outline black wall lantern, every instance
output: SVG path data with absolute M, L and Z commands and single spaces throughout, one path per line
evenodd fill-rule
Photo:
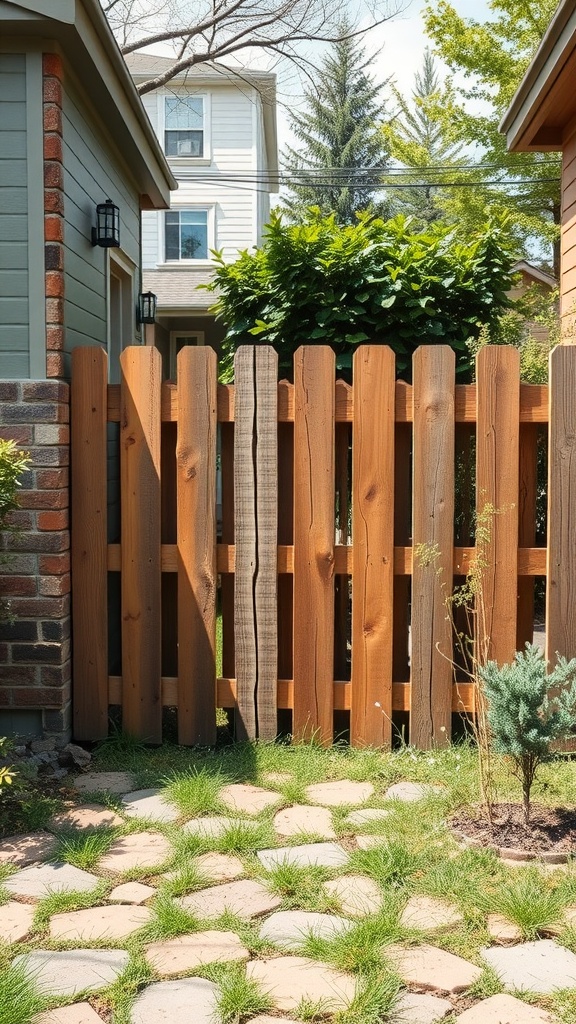
M 152 292 L 148 292 L 139 294 L 138 299 L 138 307 L 137 316 L 138 324 L 152 324 L 155 322 L 156 314 L 157 296 Z
M 108 198 L 105 203 L 98 204 L 96 208 L 96 218 L 97 222 L 96 227 L 92 227 L 92 244 L 107 248 L 110 247 L 119 247 L 120 239 L 119 208 Z

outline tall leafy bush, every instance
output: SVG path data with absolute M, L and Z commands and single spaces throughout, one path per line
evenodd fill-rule
M 499 223 L 490 224 L 480 233 L 462 240 L 454 229 L 434 223 L 423 233 L 413 233 L 410 220 L 400 216 L 388 222 L 361 214 L 354 225 L 339 226 L 334 215 L 323 218 L 319 210 L 310 209 L 308 220 L 298 225 L 286 225 L 280 214 L 273 215 L 261 249 L 242 252 L 236 262 L 228 264 L 218 255 L 213 288 L 219 292 L 214 310 L 227 328 L 223 349 L 230 362 L 237 345 L 259 341 L 273 345 L 279 353 L 281 371 L 290 371 L 293 352 L 302 344 L 325 344 L 335 348 L 338 369 L 350 367 L 355 347 L 363 343 L 387 343 L 396 351 L 399 374 L 407 372 L 413 351 L 421 344 L 444 343 L 455 349 L 460 373 L 470 370 L 472 356 L 466 343 L 478 336 L 482 324 L 491 323 L 508 304 L 506 293 L 511 281 L 509 270 L 512 260 L 505 231 Z

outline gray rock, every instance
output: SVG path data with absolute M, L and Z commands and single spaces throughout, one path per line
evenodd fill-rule
M 576 955 L 552 940 L 545 939 L 525 943 L 511 947 L 495 946 L 482 950 L 482 956 L 491 967 L 495 970 L 506 987 L 518 990 L 526 990 L 544 994 L 552 993 L 557 989 L 572 988 L 576 987 Z
M 91 755 L 87 750 L 73 743 L 69 743 L 63 748 L 62 753 L 67 754 L 72 758 L 73 763 L 79 767 L 83 767 L 91 762 Z
M 42 740 L 33 740 L 30 745 L 30 750 L 35 754 L 55 751 L 56 747 L 56 743 L 54 737 Z
M 453 1009 L 452 1005 L 448 1000 L 425 994 L 403 993 L 396 1004 L 390 1024 L 435 1024 L 447 1016 Z
M 14 966 L 23 965 L 41 994 L 53 996 L 72 996 L 84 991 L 98 991 L 113 983 L 126 966 L 130 955 L 122 950 L 73 949 L 62 952 L 41 949 L 17 956 L 13 962 Z
M 349 857 L 345 850 L 336 843 L 327 842 L 327 843 L 304 844 L 297 846 L 279 848 L 259 851 L 257 855 L 259 860 L 268 871 L 284 863 L 302 867 L 317 866 L 323 866 L 332 868 L 343 867 L 348 863 Z
M 284 949 L 299 950 L 310 935 L 329 940 L 353 927 L 352 922 L 335 915 L 301 911 L 280 911 L 271 915 L 263 924 L 260 929 L 260 938 Z
M 174 1024 L 174 1021 L 194 1021 L 194 1024 L 214 1024 L 217 1019 L 217 1009 L 218 987 L 213 983 L 197 977 L 168 982 L 159 982 L 146 987 L 135 1001 L 131 1011 L 131 1024 Z

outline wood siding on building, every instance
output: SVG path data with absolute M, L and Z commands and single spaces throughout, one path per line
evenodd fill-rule
M 211 163 L 170 161 L 173 172 L 179 181 L 179 190 L 172 194 L 172 208 L 213 208 L 215 236 L 211 244 L 223 251 L 226 259 L 234 261 L 240 249 L 253 247 L 261 235 L 263 223 L 268 219 L 269 201 L 267 192 L 256 202 L 250 183 L 235 188 L 223 182 L 201 180 L 216 175 L 223 178 L 238 173 L 250 172 L 265 166 L 260 96 L 252 87 L 243 84 L 218 86 L 198 83 L 197 87 L 188 91 L 210 96 L 207 108 L 210 120 L 207 158 Z M 162 222 L 163 214 L 144 212 L 142 222 L 143 267 L 151 270 L 164 262 Z M 159 109 L 164 94 L 148 93 L 142 99 L 153 126 L 160 136 Z
M 63 95 L 64 186 L 65 226 L 65 350 L 68 356 L 74 347 L 99 343 L 106 346 L 108 329 L 107 319 L 108 257 L 106 250 L 91 245 L 91 230 L 95 222 L 95 206 L 109 198 L 120 208 L 120 238 L 121 250 L 137 268 L 139 264 L 140 235 L 139 224 L 139 197 L 136 185 L 132 186 L 129 172 L 114 155 L 94 117 L 78 92 L 67 82 Z M 139 287 L 139 274 L 134 273 L 134 305 Z
M 563 324 L 564 341 L 576 343 L 576 132 L 566 141 L 563 152 L 562 191 L 562 228 L 561 245 L 562 261 L 560 294 L 561 292 L 561 312 Z
M 28 216 L 27 156 L 26 55 L 0 53 L 0 377 L 5 378 L 24 378 L 29 376 L 29 333 Z

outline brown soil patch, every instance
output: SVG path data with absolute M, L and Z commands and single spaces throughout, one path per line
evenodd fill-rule
M 534 805 L 531 810 L 531 819 L 528 825 L 524 825 L 522 805 L 511 803 L 502 803 L 495 806 L 493 824 L 478 810 L 469 808 L 458 811 L 449 822 L 458 837 L 475 845 L 497 849 L 504 857 L 509 849 L 525 852 L 529 857 L 549 853 L 576 855 L 576 809 Z

